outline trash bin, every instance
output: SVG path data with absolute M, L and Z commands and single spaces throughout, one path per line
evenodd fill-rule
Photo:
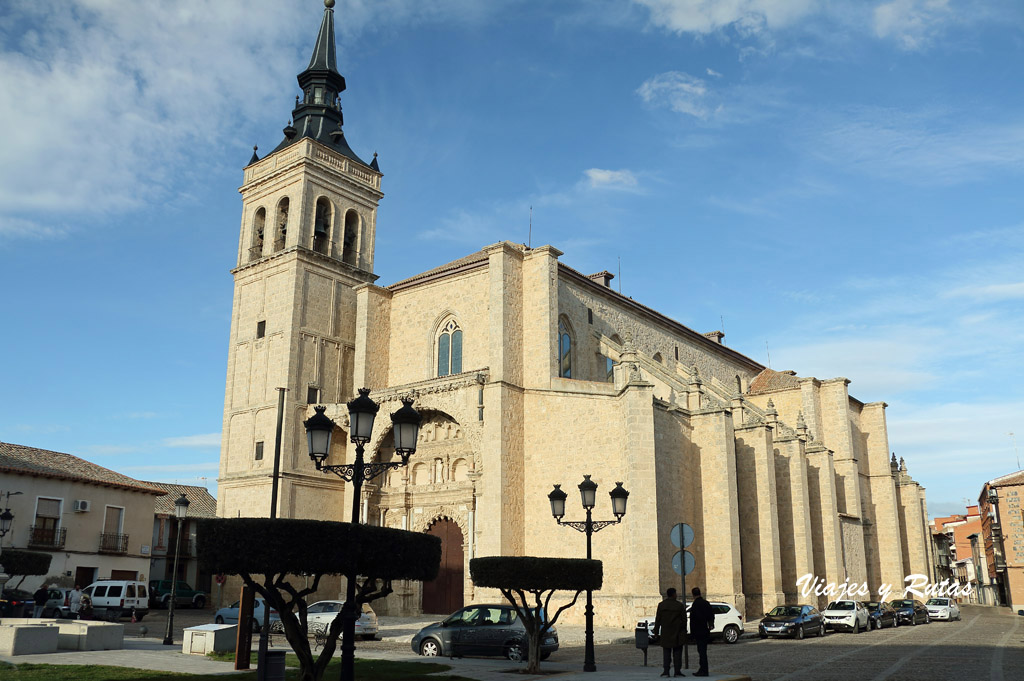
M 644 668 L 647 664 L 648 648 L 650 644 L 650 637 L 648 633 L 648 629 L 645 622 L 640 622 L 635 629 L 635 642 L 636 648 L 642 650 L 644 658 Z
M 265 681 L 285 681 L 285 661 L 286 651 L 281 650 L 277 651 L 271 651 L 267 650 L 265 660 L 266 672 L 264 676 Z

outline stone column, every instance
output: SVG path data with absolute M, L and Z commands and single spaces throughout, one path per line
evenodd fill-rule
M 847 577 L 843 561 L 841 530 L 837 507 L 835 475 L 831 452 L 819 443 L 813 441 L 805 447 L 808 465 L 808 481 L 815 564 L 814 574 L 827 582 L 842 583 Z M 820 607 L 827 605 L 828 597 L 819 597 L 818 602 Z
M 735 441 L 731 413 L 724 409 L 700 411 L 691 416 L 693 446 L 700 461 L 702 526 L 694 529 L 703 537 L 703 554 L 695 556 L 704 569 L 704 584 L 694 584 L 701 587 L 709 599 L 716 598 L 733 602 L 741 612 L 745 611 L 739 533 L 739 512 L 735 501 L 738 497 Z
M 807 482 L 808 468 L 802 442 L 794 435 L 784 435 L 775 439 L 775 464 L 778 501 L 782 586 L 787 601 L 796 602 L 800 600 L 796 580 L 806 574 L 813 574 L 814 566 L 812 536 L 809 511 L 810 505 Z
M 763 424 L 752 423 L 735 426 L 735 441 L 739 521 L 743 582 L 747 617 L 757 617 L 785 601 L 782 586 L 780 544 L 778 517 L 775 511 L 779 503 L 776 488 L 775 467 L 771 428 Z
M 356 287 L 356 323 L 355 352 L 353 374 L 349 394 L 356 395 L 359 387 L 382 388 L 388 385 L 391 320 L 391 302 L 393 294 L 390 290 L 369 284 Z
M 522 276 L 523 298 L 523 383 L 526 388 L 546 389 L 550 387 L 552 378 L 558 376 L 557 349 L 558 307 L 558 257 L 563 253 L 550 246 L 543 246 L 526 252 L 524 258 Z
M 867 488 L 870 494 L 865 506 L 872 509 L 871 517 L 864 519 L 871 524 L 865 528 L 865 552 L 867 560 L 869 587 L 873 590 L 884 584 L 889 584 L 894 590 L 904 583 L 905 574 L 903 563 L 903 540 L 900 524 L 901 511 L 896 492 L 894 474 L 890 464 L 884 401 L 863 405 L 861 416 L 861 434 L 866 446 L 866 460 L 860 468 L 867 471 Z

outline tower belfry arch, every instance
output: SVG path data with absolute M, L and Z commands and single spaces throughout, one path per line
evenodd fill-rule
M 281 141 L 262 159 L 255 152 L 244 170 L 239 246 L 234 270 L 234 293 L 228 359 L 219 483 L 221 515 L 269 516 L 277 410 L 277 388 L 286 388 L 281 449 L 281 474 L 278 516 L 344 520 L 341 492 L 345 483 L 317 473 L 307 457 L 302 424 L 308 403 L 341 403 L 352 397 L 356 334 L 356 287 L 376 281 L 373 271 L 377 205 L 383 196 L 376 156 L 367 164 L 350 146 L 344 134 L 341 98 L 347 83 L 337 68 L 333 0 L 327 0 L 308 65 L 297 76 L 299 90 Z M 338 503 L 324 503 L 323 494 L 338 491 Z

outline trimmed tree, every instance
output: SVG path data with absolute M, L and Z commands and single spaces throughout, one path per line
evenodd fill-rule
M 441 555 L 441 539 L 430 535 L 395 529 L 328 521 L 255 518 L 199 519 L 197 531 L 197 551 L 202 569 L 208 572 L 237 575 L 278 612 L 287 639 L 299 659 L 301 681 L 319 681 L 336 648 L 342 625 L 342 616 L 335 617 L 326 632 L 327 639 L 319 656 L 314 660 L 308 637 L 306 596 L 316 592 L 323 575 L 343 575 L 356 581 L 357 614 L 363 604 L 392 593 L 392 581 L 398 579 L 428 581 L 437 577 Z M 287 577 L 301 575 L 312 576 L 312 584 L 298 589 Z
M 514 557 L 499 556 L 476 558 L 470 561 L 470 576 L 476 586 L 497 588 L 516 610 L 527 632 L 529 643 L 527 673 L 539 673 L 540 641 L 553 626 L 562 612 L 575 605 L 580 594 L 587 590 L 600 590 L 603 579 L 603 565 L 599 560 L 529 557 Z M 550 603 L 553 593 L 558 590 L 575 592 L 570 602 L 558 608 L 552 617 Z
M 11 585 L 11 588 L 18 588 L 26 576 L 48 575 L 52 554 L 12 549 L 7 549 L 0 556 L 0 564 L 11 577 L 21 577 L 16 584 Z

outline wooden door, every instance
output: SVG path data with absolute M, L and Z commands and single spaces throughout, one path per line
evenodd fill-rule
M 438 576 L 435 580 L 424 583 L 422 606 L 424 613 L 439 614 L 450 614 L 463 606 L 464 584 L 464 557 L 462 532 L 456 523 L 448 519 L 440 519 L 431 525 L 427 533 L 440 538 L 442 543 L 442 555 Z

